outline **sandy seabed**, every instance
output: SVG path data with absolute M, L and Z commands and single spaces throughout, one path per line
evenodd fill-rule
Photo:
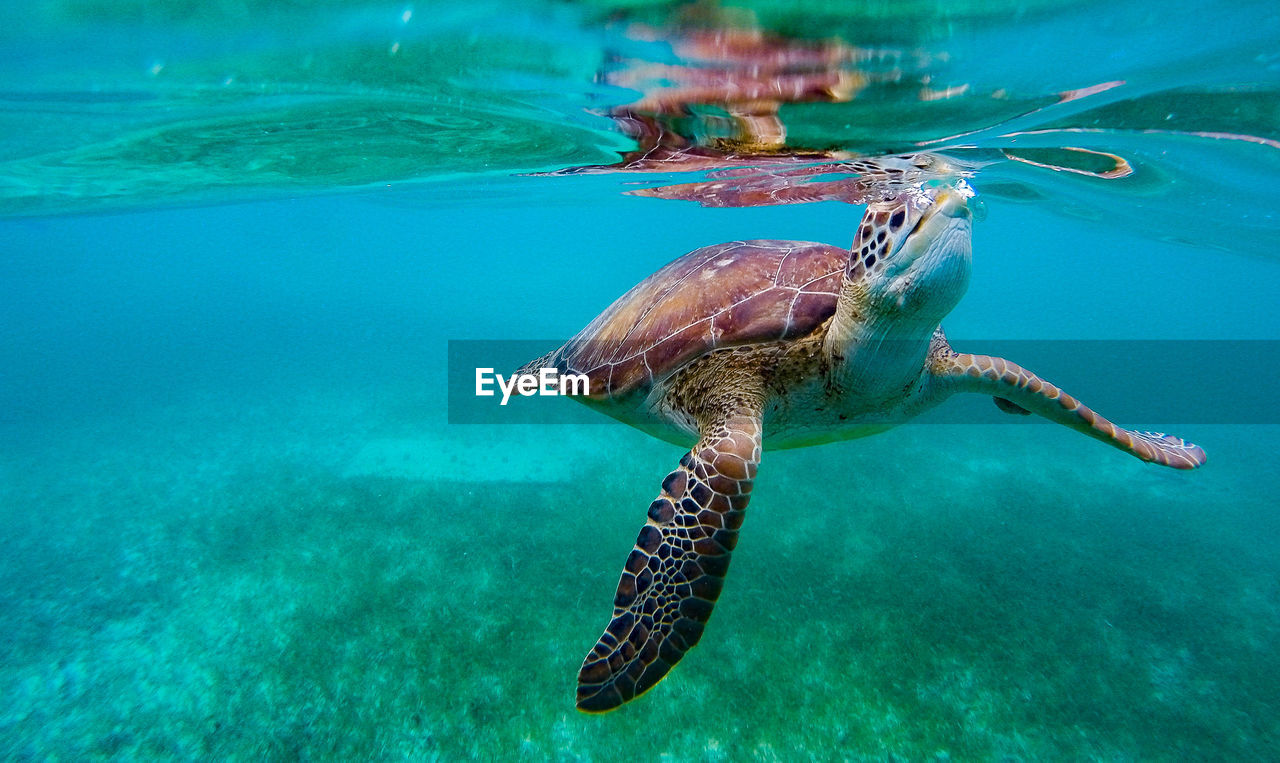
M 205 392 L 30 432 L 13 429 L 0 461 L 0 508 L 7 536 L 0 562 L 0 758 L 440 759 L 522 757 L 604 761 L 659 753 L 672 760 L 814 759 L 925 760 L 1265 760 L 1280 753 L 1280 524 L 1273 509 L 1280 427 L 1202 426 L 1177 431 L 1207 447 L 1211 463 L 1196 474 L 1157 469 L 1051 424 L 913 425 L 872 439 L 767 454 L 728 582 L 701 644 L 652 692 L 611 715 L 587 716 L 573 710 L 575 672 L 608 616 L 618 574 L 660 480 L 681 455 L 676 448 L 615 425 L 546 427 L 448 426 L 425 398 L 394 389 L 324 387 Z

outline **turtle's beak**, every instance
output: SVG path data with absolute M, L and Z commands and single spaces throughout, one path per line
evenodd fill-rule
M 911 264 L 925 255 L 940 243 L 950 239 L 954 229 L 966 227 L 971 217 L 966 196 L 955 190 L 947 188 L 940 190 L 930 206 L 923 213 L 904 242 L 901 253 L 904 266 Z
M 935 198 L 933 204 L 926 212 L 917 227 L 923 229 L 932 217 L 940 215 L 950 219 L 971 217 L 971 213 L 965 196 L 956 190 L 948 188 L 940 191 Z

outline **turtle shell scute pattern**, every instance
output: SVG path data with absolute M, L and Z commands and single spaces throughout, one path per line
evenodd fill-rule
M 834 313 L 849 251 L 821 243 L 768 240 L 731 242 L 698 249 L 668 264 L 626 293 L 581 332 L 547 359 L 562 373 L 586 374 L 590 380 L 590 397 L 607 398 L 649 389 L 697 358 L 718 348 L 769 341 L 782 341 L 806 336 L 821 327 Z

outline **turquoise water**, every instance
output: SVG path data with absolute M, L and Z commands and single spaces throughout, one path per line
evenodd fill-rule
M 1061 340 L 1043 373 L 1086 401 L 1117 399 L 1121 424 L 1170 430 L 1205 447 L 1210 463 L 1190 474 L 1148 466 L 1058 426 L 1014 421 L 984 400 L 969 423 L 919 423 L 868 439 L 765 455 L 732 570 L 702 642 L 652 692 L 605 716 L 574 710 L 576 670 L 606 622 L 618 575 L 649 503 L 681 451 L 617 424 L 450 424 L 448 346 L 451 340 L 534 340 L 551 350 L 637 281 L 686 250 L 739 238 L 851 241 L 862 207 L 839 202 L 723 208 L 621 193 L 698 179 L 700 174 L 529 174 L 615 162 L 636 144 L 605 112 L 637 96 L 600 73 L 680 55 L 636 26 L 673 28 L 694 13 L 659 4 L 102 3 L 68 0 L 21 11 L 0 35 L 0 539 L 0 759 L 463 759 L 1272 760 L 1280 755 L 1279 413 L 1266 363 L 1243 357 L 1237 367 L 1200 340 L 1253 340 L 1266 353 L 1280 337 L 1280 216 L 1273 189 L 1280 172 L 1280 19 L 1268 4 L 1071 3 L 754 6 L 754 25 L 784 39 L 845 41 L 898 56 L 845 67 L 868 80 L 851 101 L 783 104 L 788 148 L 866 153 L 931 149 L 979 166 L 970 180 L 983 204 L 969 293 L 944 325 L 959 350 L 1005 340 Z M 1191 390 L 1134 361 L 1084 362 L 1073 340 L 1159 340 L 1181 357 L 1208 352 L 1216 368 Z M 1064 145 L 1122 157 L 1134 173 L 1112 180 L 1036 166 L 1079 160 Z M 671 123 L 713 143 L 734 124 L 711 107 Z M 1258 374 L 1250 416 L 1228 405 L 1242 372 Z M 1126 399 L 1165 413 L 1153 420 L 1124 419 Z M 1071 100 L 1060 94 L 1118 80 L 1124 84 Z

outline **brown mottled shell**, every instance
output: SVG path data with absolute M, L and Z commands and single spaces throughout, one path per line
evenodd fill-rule
M 696 250 L 673 261 L 628 291 L 563 347 L 541 361 L 567 372 L 588 374 L 591 397 L 612 397 L 651 387 L 705 353 L 722 347 L 798 338 L 814 332 L 834 313 L 849 250 L 819 243 L 767 240 L 724 243 Z

